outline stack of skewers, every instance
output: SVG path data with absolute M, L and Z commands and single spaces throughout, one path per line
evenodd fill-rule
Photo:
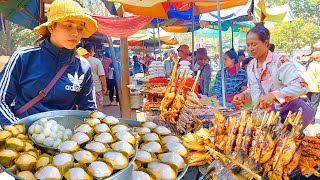
M 215 112 L 215 116 L 212 120 L 213 126 L 210 130 L 210 146 L 205 147 L 208 152 L 216 159 L 212 162 L 211 166 L 215 166 L 215 170 L 210 173 L 212 179 L 261 179 L 266 176 L 270 180 L 290 179 L 290 174 L 299 169 L 302 175 L 311 174 L 320 177 L 320 175 L 315 168 L 320 166 L 320 134 L 314 137 L 304 136 L 302 132 L 303 128 L 301 122 L 302 118 L 301 116 L 302 112 L 294 113 L 289 113 L 284 123 L 280 127 L 279 122 L 279 112 L 252 113 L 247 111 L 242 111 L 240 118 L 230 117 L 227 119 L 218 112 Z
M 189 92 L 185 94 L 184 88 L 188 88 L 185 85 L 185 84 L 187 80 L 189 72 L 189 70 L 183 72 L 182 77 L 183 78 L 179 78 L 180 74 L 180 73 L 177 69 L 177 65 L 178 63 L 176 62 L 171 74 L 169 84 L 166 90 L 164 97 L 161 102 L 160 108 L 161 112 L 160 116 L 160 120 L 169 122 L 169 123 L 174 125 L 177 124 L 178 118 L 179 115 L 183 106 L 185 105 L 193 107 L 201 108 L 202 106 L 197 96 L 194 92 L 195 87 L 197 82 L 197 78 L 193 86 Z M 199 77 L 199 71 L 197 77 Z

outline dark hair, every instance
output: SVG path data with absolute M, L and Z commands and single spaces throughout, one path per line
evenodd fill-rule
M 133 58 L 133 60 L 138 60 L 136 55 L 134 55 Z
M 108 52 L 104 52 L 104 56 L 108 58 L 110 58 L 110 53 Z
M 272 52 L 274 52 L 275 48 L 275 45 L 273 44 L 269 44 L 268 49 Z
M 87 50 L 89 53 L 92 49 L 93 51 L 93 44 L 89 43 L 86 44 L 82 47 Z
M 263 25 L 265 24 L 261 22 L 259 23 L 258 23 L 254 26 L 256 27 L 254 27 L 247 32 L 247 36 L 250 32 L 253 33 L 254 33 L 258 35 L 259 39 L 263 42 L 268 41 L 266 40 L 270 41 L 270 31 Z
M 244 56 L 245 58 L 245 55 L 244 50 L 239 50 L 238 53 L 238 57 Z
M 237 64 L 238 62 L 238 57 L 236 53 L 237 52 L 235 52 L 231 50 L 227 51 L 225 53 L 230 59 L 234 59 L 234 63 Z
M 243 61 L 242 66 L 249 64 L 249 62 L 254 58 L 250 57 L 247 57 L 249 58 L 245 58 L 247 59 Z

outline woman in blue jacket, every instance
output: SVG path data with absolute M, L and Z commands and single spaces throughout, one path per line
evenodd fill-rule
M 90 66 L 86 60 L 80 58 L 75 52 L 75 47 L 81 39 L 90 37 L 97 29 L 97 23 L 92 17 L 88 16 L 77 2 L 70 0 L 56 0 L 51 5 L 48 11 L 48 22 L 34 28 L 34 31 L 43 36 L 37 41 L 42 43 L 37 47 L 28 47 L 17 50 L 10 58 L 4 69 L 0 74 L 0 125 L 10 124 L 19 122 L 19 119 L 34 114 L 54 110 L 73 110 L 77 107 L 81 110 L 91 110 L 95 109 L 95 103 L 93 97 L 93 86 Z M 16 111 L 33 99 L 43 90 L 44 90 L 57 73 L 65 64 L 70 64 L 53 87 L 45 97 L 22 113 L 16 113 Z M 14 103 L 14 107 L 10 106 Z

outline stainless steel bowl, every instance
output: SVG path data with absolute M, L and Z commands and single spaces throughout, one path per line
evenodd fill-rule
M 53 111 L 35 114 L 22 119 L 19 123 L 24 123 L 27 130 L 28 132 L 28 128 L 36 121 L 42 118 L 54 119 L 55 120 L 60 122 L 57 122 L 67 128 L 73 129 L 73 127 L 79 124 L 83 124 L 83 119 L 88 117 L 89 112 L 88 111 L 68 110 L 62 110 L 58 111 Z M 108 178 L 106 179 L 109 180 L 118 180 L 131 179 L 132 174 L 133 170 L 133 164 L 136 157 L 137 150 L 138 148 L 138 144 L 136 147 L 136 151 L 135 155 L 131 159 L 127 167 L 117 172 Z M 133 121 L 129 120 L 119 119 L 121 122 L 128 123 L 130 127 L 131 126 L 135 125 L 139 126 L 139 124 L 137 121 Z M 10 175 L 19 180 L 25 180 L 21 178 L 10 172 L 6 169 L 0 164 L 0 168 Z

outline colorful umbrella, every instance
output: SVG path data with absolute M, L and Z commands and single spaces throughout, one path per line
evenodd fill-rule
M 192 9 L 192 2 L 195 2 L 195 15 L 198 15 L 202 13 L 214 11 L 218 8 L 216 2 L 209 2 L 209 0 L 188 0 L 188 2 L 184 2 L 187 0 L 129 0 L 109 0 L 107 1 L 121 3 L 124 11 L 132 13 L 137 15 L 141 15 L 156 18 L 169 19 L 170 14 L 167 13 L 170 10 L 170 6 L 173 6 L 175 10 L 180 11 L 187 11 Z M 232 7 L 246 4 L 249 0 L 221 0 L 220 6 L 222 10 L 223 9 Z M 190 15 L 191 17 L 191 12 Z
M 44 4 L 42 0 L 7 0 L 5 1 L 1 1 L 0 4 L 0 11 L 5 18 L 6 19 L 10 21 L 23 26 L 27 28 L 32 29 L 36 26 L 40 24 L 43 16 Z

